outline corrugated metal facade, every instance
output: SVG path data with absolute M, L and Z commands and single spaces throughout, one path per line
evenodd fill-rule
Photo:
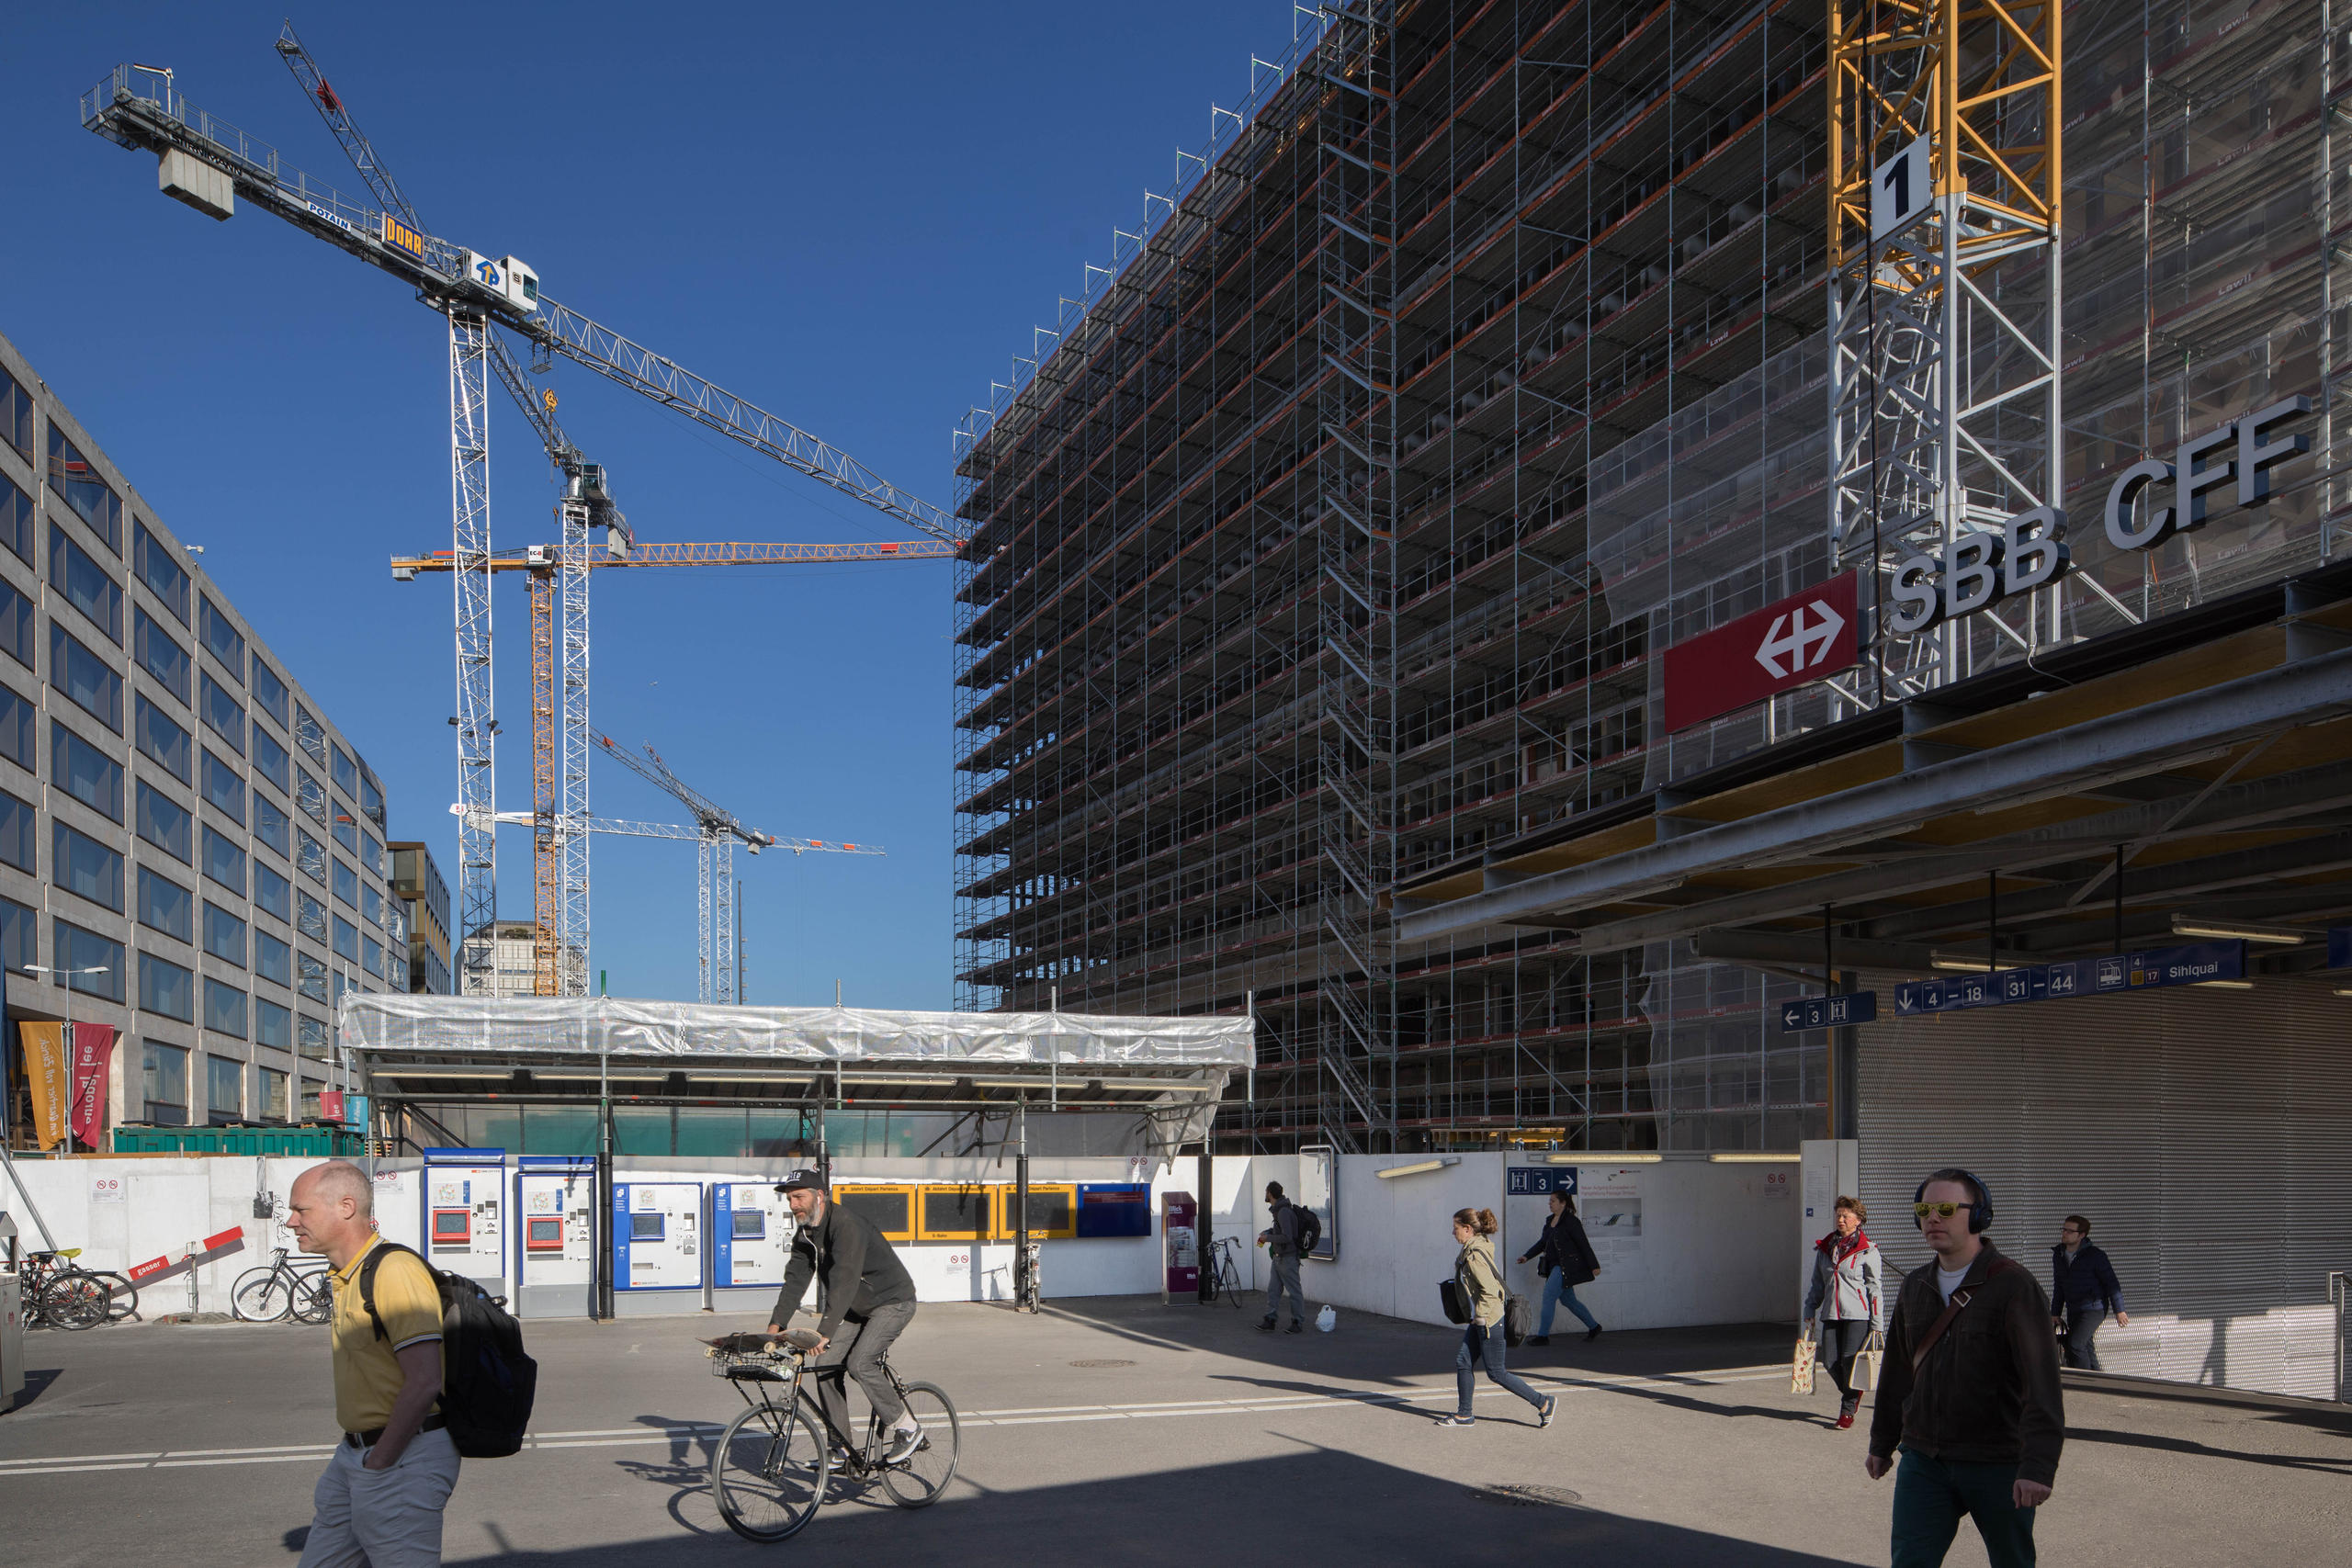
M 1911 1269 L 1928 1258 L 1907 1209 L 1920 1177 L 1940 1165 L 1965 1166 L 1990 1183 L 1998 1211 L 1990 1235 L 2049 1285 L 2050 1251 L 2064 1213 L 2084 1213 L 2115 1265 L 2133 1324 L 2103 1328 L 2098 1345 L 2107 1371 L 2314 1397 L 2343 1398 L 2338 1322 L 2327 1299 L 2326 1274 L 2352 1264 L 2352 1003 L 2319 976 L 2262 979 L 2251 991 L 2190 988 L 1883 1021 L 1860 1030 L 1859 1122 L 1862 1194 L 1890 1268 Z M 1871 982 L 1891 1004 L 1893 976 L 1874 976 Z

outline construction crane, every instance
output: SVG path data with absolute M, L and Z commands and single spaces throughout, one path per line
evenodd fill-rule
M 543 364 L 558 354 L 867 505 L 955 549 L 963 536 L 950 515 L 882 479 L 842 450 L 543 295 L 534 268 L 512 256 L 493 258 L 431 234 L 288 26 L 277 40 L 280 53 L 347 153 L 378 205 L 356 201 L 286 162 L 274 148 L 189 105 L 166 68 L 121 64 L 80 100 L 83 125 L 127 148 L 156 153 L 162 191 L 221 220 L 232 216 L 237 195 L 415 288 L 421 301 L 446 318 L 449 335 L 452 522 L 459 773 L 459 895 L 463 989 L 491 989 L 495 903 L 494 703 L 491 670 L 487 377 L 497 373 L 553 455 L 569 446 L 552 423 L 552 400 L 531 385 L 492 327 L 516 334 Z M 578 476 L 568 476 L 559 566 L 566 672 L 577 657 L 584 708 L 589 536 L 596 510 Z M 585 855 L 585 749 L 565 767 L 562 853 Z M 567 859 L 561 898 L 585 911 L 585 860 L 573 881 Z
M 587 834 L 601 829 L 586 816 L 585 787 L 580 791 L 576 817 L 568 799 L 560 816 L 557 809 L 557 694 L 554 675 L 553 602 L 560 556 L 557 547 L 537 546 L 493 553 L 489 570 L 527 573 L 531 610 L 534 813 L 499 813 L 497 822 L 526 822 L 535 829 L 535 995 L 561 995 L 584 983 L 585 965 L 576 977 L 559 954 L 587 952 L 589 923 L 586 895 Z M 953 547 L 925 540 L 867 542 L 842 545 L 757 544 L 630 544 L 628 555 L 590 554 L 588 568 L 736 567 L 944 558 L 955 555 Z M 586 727 L 586 659 L 578 660 L 575 682 L 568 648 L 562 713 L 566 758 L 574 749 L 571 731 Z M 418 574 L 454 571 L 452 552 L 391 558 L 395 581 L 413 581 Z M 565 767 L 562 777 L 584 779 L 585 766 Z

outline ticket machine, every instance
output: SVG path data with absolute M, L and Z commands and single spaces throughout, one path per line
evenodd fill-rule
M 761 1300 L 753 1302 L 749 1295 L 735 1303 L 722 1296 L 715 1304 L 720 1307 L 764 1305 L 784 1280 L 796 1225 L 785 1195 L 775 1192 L 774 1181 L 720 1181 L 713 1182 L 713 1279 L 718 1291 L 750 1287 Z
M 593 1158 L 525 1156 L 518 1160 L 514 1205 L 517 1227 L 515 1314 L 520 1318 L 592 1316 L 595 1245 L 595 1168 Z
M 705 1189 L 700 1181 L 655 1180 L 613 1184 L 613 1266 L 616 1312 L 628 1313 L 632 1296 L 643 1304 L 656 1292 L 703 1292 L 708 1258 L 700 1230 Z M 673 1303 L 654 1306 L 639 1305 L 637 1310 L 685 1311 Z
M 493 1296 L 508 1293 L 504 1226 L 502 1223 L 506 1168 L 504 1149 L 430 1148 L 424 1151 L 422 1232 L 425 1255 L 435 1266 L 471 1277 Z

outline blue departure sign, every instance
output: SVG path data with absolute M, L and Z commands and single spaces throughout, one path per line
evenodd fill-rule
M 1838 1028 L 1874 1021 L 1876 1015 L 1876 996 L 1873 990 L 1791 999 L 1779 1004 L 1781 1032 L 1793 1032 L 1826 1028 Z
M 2206 983 L 2212 980 L 2244 978 L 2245 942 L 2233 939 L 2003 970 L 1955 978 L 1898 983 L 1895 988 L 1895 1014 L 1898 1018 L 1999 1005 L 2064 999 L 2079 996 Z

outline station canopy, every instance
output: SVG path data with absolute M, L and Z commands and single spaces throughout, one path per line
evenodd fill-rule
M 618 1097 L 965 1111 L 1012 1111 L 1134 1115 L 1142 1144 L 1161 1156 L 1203 1137 L 1230 1074 L 1251 1064 L 1254 1031 L 1250 1018 L 903 1011 L 845 1008 L 767 1008 L 611 998 L 491 998 L 347 992 L 340 1008 L 340 1041 L 379 1097 L 442 1100 L 560 1094 L 567 1100 L 595 1097 L 600 1077 Z

